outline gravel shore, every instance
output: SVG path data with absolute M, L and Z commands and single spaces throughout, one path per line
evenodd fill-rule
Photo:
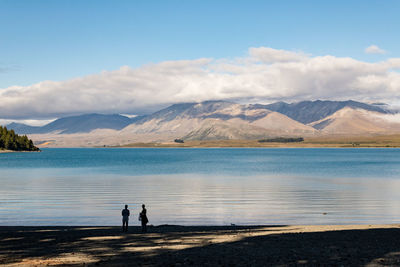
M 282 226 L 165 226 L 149 227 L 148 233 L 142 234 L 139 227 L 130 227 L 129 233 L 122 233 L 120 227 L 0 227 L 0 264 L 8 266 L 69 266 L 73 265 L 134 266 L 311 266 L 319 265 L 342 266 L 400 266 L 400 225 L 348 225 Z

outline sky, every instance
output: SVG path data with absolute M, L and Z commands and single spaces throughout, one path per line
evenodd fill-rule
M 172 103 L 221 99 L 243 102 L 260 102 L 313 100 L 318 99 L 376 101 L 400 105 L 400 36 L 398 32 L 400 21 L 400 1 L 284 1 L 223 1 L 151 1 L 134 1 L 70 0 L 48 1 L 0 0 L 0 119 L 19 120 L 47 120 L 57 117 L 91 112 L 141 114 L 153 111 Z

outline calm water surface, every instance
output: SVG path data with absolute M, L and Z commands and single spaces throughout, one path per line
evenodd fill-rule
M 399 223 L 400 217 L 400 149 L 262 149 L 258 148 L 206 149 L 45 149 L 40 153 L 18 153 L 0 154 L 0 225 L 119 225 L 121 220 L 120 211 L 125 203 L 131 208 L 131 224 L 138 224 L 137 217 L 141 203 L 146 203 L 150 224 L 214 225 L 237 224 L 328 224 L 367 223 Z

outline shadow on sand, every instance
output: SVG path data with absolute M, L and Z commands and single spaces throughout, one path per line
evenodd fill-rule
M 0 264 L 19 265 L 83 265 L 117 265 L 176 266 L 181 265 L 194 266 L 254 266 L 277 265 L 281 266 L 294 265 L 310 265 L 377 266 L 400 265 L 400 228 L 393 228 L 291 233 L 287 231 L 301 231 L 301 227 L 294 226 L 206 227 L 159 226 L 150 228 L 148 234 L 140 234 L 140 227 L 130 227 L 130 233 L 121 233 L 120 227 L 0 227 Z

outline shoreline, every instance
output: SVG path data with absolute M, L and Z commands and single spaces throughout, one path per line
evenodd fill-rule
M 120 146 L 98 147 L 85 147 L 88 148 L 183 148 L 181 149 L 188 148 L 216 148 L 214 149 L 223 148 L 355 148 L 353 149 L 362 148 L 389 148 L 387 149 L 394 148 L 400 148 L 400 146 L 362 146 L 354 147 L 343 145 L 333 145 L 327 146 L 323 145 L 291 146 L 280 145 L 260 146 L 189 146 L 191 145 L 185 146 L 178 146 L 159 144 L 151 145 L 138 145 Z M 68 148 L 66 147 L 53 147 L 56 148 Z M 72 147 L 75 148 L 86 148 L 84 147 Z M 51 146 L 47 148 L 52 148 Z
M 189 226 L 165 225 L 149 227 L 148 232 L 143 234 L 138 226 L 131 226 L 128 233 L 122 233 L 119 226 L 100 226 L 96 227 L 84 226 L 0 226 L 0 263 L 7 266 L 58 265 L 112 265 L 116 266 L 127 265 L 166 266 L 176 265 L 193 266 L 208 266 L 223 265 L 247 266 L 278 265 L 282 266 L 295 265 L 358 265 L 384 266 L 400 264 L 400 238 L 400 224 L 383 224 L 379 225 L 303 225 L 281 226 L 277 225 L 255 226 Z
M 26 153 L 37 152 L 41 152 L 41 150 L 37 151 L 22 151 L 6 150 L 0 150 L 0 153 Z
M 325 149 L 323 148 L 332 149 L 372 149 L 376 148 L 385 149 L 399 149 L 400 146 L 361 146 L 357 147 L 343 146 L 338 145 L 336 146 L 283 146 L 225 146 L 176 146 L 157 144 L 152 143 L 148 145 L 140 145 L 118 146 L 105 146 L 78 146 L 70 147 L 66 146 L 60 147 L 57 146 L 53 147 L 52 146 L 46 147 L 40 147 L 41 151 L 40 152 L 44 149 L 125 149 L 146 148 L 151 149 L 155 148 L 164 149 L 172 148 L 183 149 L 190 149 L 194 148 L 199 149 L 227 149 L 229 148 L 234 149 L 238 149 L 242 148 L 247 149 L 273 149 L 277 148 L 282 149 L 301 149 L 305 148 L 314 149 Z M 27 152 L 31 151 L 12 151 L 5 153 Z
M 0 150 L 0 153 L 13 153 L 18 151 L 6 150 Z
M 154 148 L 226 148 L 230 147 L 241 148 L 400 148 L 400 135 L 383 135 L 381 136 L 344 136 L 340 137 L 336 136 L 316 137 L 307 137 L 301 142 L 259 142 L 259 140 L 221 140 L 185 141 L 185 143 L 165 142 L 147 142 L 149 143 L 140 142 L 116 146 L 105 146 L 108 147 L 124 147 L 147 148 L 145 147 Z
M 258 142 L 261 141 L 257 139 L 247 140 L 234 139 L 228 140 L 185 140 L 184 143 L 177 143 L 172 140 L 168 141 L 150 141 L 146 142 L 134 141 L 127 143 L 117 144 L 96 142 L 96 144 L 90 143 L 83 143 L 79 144 L 75 143 L 59 143 L 55 141 L 53 142 L 37 143 L 36 145 L 41 148 L 120 148 L 226 148 L 230 147 L 239 148 L 400 148 L 400 134 L 395 135 L 360 136 L 324 136 L 304 137 L 304 141 L 298 142 Z

